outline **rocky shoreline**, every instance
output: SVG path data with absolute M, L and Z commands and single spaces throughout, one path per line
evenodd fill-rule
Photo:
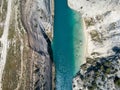
M 87 48 L 85 56 L 86 63 L 85 64 L 80 67 L 80 70 L 79 75 L 76 76 L 73 81 L 73 90 L 100 90 L 109 90 L 107 89 L 111 90 L 116 89 L 114 90 L 119 90 L 120 87 L 115 85 L 115 82 L 112 82 L 116 78 L 112 78 L 110 79 L 106 77 L 108 76 L 104 76 L 108 81 L 105 85 L 101 85 L 101 87 L 97 84 L 95 82 L 98 82 L 92 76 L 96 75 L 94 70 L 90 71 L 92 72 L 89 72 L 89 68 L 94 65 L 93 69 L 94 69 L 98 67 L 99 66 L 95 64 L 102 61 L 100 61 L 103 57 L 108 60 L 112 55 L 118 55 L 114 52 L 113 48 L 116 47 L 116 50 L 119 51 L 119 44 L 120 46 L 119 38 L 120 40 L 119 30 L 120 22 L 119 24 L 120 19 L 119 12 L 120 14 L 120 10 L 118 9 L 120 6 L 120 1 L 118 0 L 113 1 L 109 0 L 100 0 L 102 1 L 96 0 L 92 0 L 94 1 L 88 0 L 77 0 L 71 1 L 73 0 L 68 0 L 68 5 L 73 9 L 79 12 L 80 12 L 81 15 L 85 23 L 84 33 L 87 35 L 86 38 L 87 43 L 86 44 L 86 48 Z M 85 85 L 87 84 L 89 79 L 93 79 L 94 81 L 95 86 L 96 87 L 92 87 L 91 88 L 90 83 L 92 86 L 92 82 L 89 83 L 89 85 Z M 110 62 L 112 66 L 114 62 L 120 62 L 119 61 L 119 56 L 116 58 L 118 58 L 117 61 L 116 60 L 114 57 L 112 61 L 110 61 Z M 81 75 L 87 77 L 86 74 L 90 74 L 90 77 L 86 78 L 82 78 Z M 111 66 L 108 66 L 109 71 L 112 71 Z M 115 67 L 119 67 L 119 64 L 115 63 L 117 64 L 114 64 Z M 106 74 L 102 71 L 99 72 L 104 74 L 102 75 L 105 75 Z M 106 61 L 101 64 L 103 65 L 108 61 Z M 83 68 L 83 66 L 87 69 L 85 71 Z M 116 73 L 113 73 L 114 77 L 116 76 Z M 97 79 L 102 77 L 98 75 Z M 117 75 L 118 80 L 119 80 L 119 75 L 118 77 Z M 117 83 L 118 85 L 119 83 L 119 81 Z M 101 70 L 100 68 L 98 71 Z M 105 81 L 101 82 L 104 83 L 104 82 Z M 112 83 L 112 85 L 110 85 L 111 83 Z M 101 80 L 97 80 L 99 81 Z M 109 84 L 107 84 L 108 82 Z M 118 71 L 119 73 L 119 70 Z M 84 72 L 86 73 L 83 73 Z M 112 86 L 113 85 L 113 88 Z M 109 88 L 110 87 L 112 88 Z
M 120 75 L 119 77 L 120 70 L 119 72 L 120 66 L 120 53 L 117 51 L 120 50 L 118 47 L 114 47 L 113 50 L 116 53 L 110 56 L 106 57 L 105 57 L 98 59 L 95 61 L 88 62 L 82 65 L 79 73 L 77 73 L 77 74 L 73 80 L 73 90 L 80 90 L 78 89 L 83 90 L 119 90 L 120 88 Z

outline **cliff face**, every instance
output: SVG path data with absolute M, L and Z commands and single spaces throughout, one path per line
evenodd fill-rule
M 73 90 L 120 90 L 120 48 L 116 47 L 114 47 L 113 50 L 114 51 L 116 52 L 112 55 L 107 57 L 105 57 L 101 58 L 93 62 L 86 63 L 82 65 L 79 73 L 77 73 L 77 74 L 73 80 Z
M 119 46 L 120 43 L 119 42 L 120 37 L 119 33 L 120 19 L 120 10 L 117 8 L 120 8 L 120 1 L 118 0 L 91 0 L 73 0 L 75 1 L 68 0 L 69 2 L 69 6 L 74 9 L 81 13 L 82 18 L 85 25 L 84 26 L 84 30 L 86 34 L 86 46 L 87 48 L 86 53 L 86 57 L 91 58 L 97 57 L 101 57 L 108 56 L 113 54 L 113 52 L 111 48 L 115 46 Z
M 1 58 L 0 65 L 0 90 L 47 90 L 51 90 L 52 86 L 52 54 L 51 43 L 53 32 L 53 0 L 0 0 L 0 42 L 1 40 L 0 47 Z
M 116 87 L 114 80 L 116 77 L 119 81 L 119 76 L 116 76 L 116 72 L 114 74 L 113 72 L 113 77 L 107 77 L 112 74 L 107 74 L 109 75 L 105 76 L 106 73 L 102 70 L 100 69 L 99 68 L 97 73 L 100 73 L 100 75 L 104 75 L 103 77 L 107 80 L 103 81 L 100 80 L 101 76 L 98 76 L 97 80 L 94 78 L 96 71 L 93 70 L 89 71 L 89 68 L 93 67 L 94 69 L 98 67 L 97 62 L 100 62 L 100 64 L 105 65 L 107 61 L 101 63 L 101 58 L 103 58 L 103 57 L 108 60 L 108 59 L 114 55 L 117 56 L 117 53 L 114 53 L 113 47 L 119 51 L 120 41 L 120 31 L 119 33 L 120 27 L 120 9 L 119 11 L 120 5 L 120 0 L 77 0 L 71 1 L 73 0 L 68 0 L 68 3 L 70 7 L 81 13 L 82 19 L 83 19 L 85 36 L 86 36 L 86 51 L 85 58 L 86 62 L 84 65 L 85 68 L 86 66 L 86 70 L 83 70 L 81 65 L 80 74 L 78 75 L 77 75 L 73 81 L 74 82 L 73 85 L 75 85 L 78 81 L 78 84 L 76 86 L 75 90 L 79 90 L 79 88 L 83 88 L 86 90 L 115 90 L 119 90 L 120 88 Z M 119 62 L 119 58 L 118 56 L 117 60 L 114 58 L 113 57 L 111 61 L 110 59 L 111 64 L 112 65 L 107 67 L 109 71 L 112 71 L 111 66 L 117 67 L 119 68 L 119 63 L 116 63 Z M 101 87 L 99 87 L 98 83 L 96 82 L 100 81 Z M 95 88 L 91 87 L 92 84 L 95 84 Z M 84 77 L 86 78 L 81 78 L 81 75 Z M 113 85 L 113 88 L 110 88 L 108 89 L 108 87 L 112 87 Z M 86 76 L 90 73 L 89 77 Z M 104 85 L 102 84 L 101 83 L 101 82 L 105 84 Z M 119 69 L 116 70 L 118 70 L 117 72 L 119 72 Z M 108 71 L 105 69 L 104 67 L 105 71 Z M 77 82 L 77 79 L 80 79 L 78 80 Z M 116 82 L 119 83 L 119 82 L 120 81 Z M 85 86 L 86 88 L 83 87 Z M 80 84 L 79 81 L 80 80 Z M 95 82 L 92 82 L 93 81 Z

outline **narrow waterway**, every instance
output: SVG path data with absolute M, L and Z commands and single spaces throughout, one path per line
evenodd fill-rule
M 56 70 L 56 90 L 72 90 L 72 79 L 78 71 L 80 66 L 82 54 L 83 47 L 83 33 L 81 27 L 80 17 L 79 13 L 76 12 L 68 7 L 67 0 L 55 0 L 55 9 L 54 26 L 54 32 L 53 45 L 53 49 L 54 59 Z

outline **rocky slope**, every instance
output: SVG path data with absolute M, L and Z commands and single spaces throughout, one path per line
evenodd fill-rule
M 116 53 L 110 56 L 101 58 L 95 61 L 87 62 L 86 64 L 82 65 L 79 73 L 77 73 L 77 74 L 73 81 L 73 90 L 120 90 L 120 48 L 116 47 L 115 48 L 114 46 L 113 51 Z
M 120 44 L 120 31 L 119 33 L 120 27 L 120 9 L 119 11 L 120 5 L 120 0 L 73 0 L 68 0 L 68 2 L 69 6 L 79 12 L 80 12 L 81 15 L 83 20 L 85 36 L 86 36 L 86 51 L 85 58 L 86 62 L 84 65 L 85 68 L 86 66 L 86 70 L 83 70 L 81 65 L 80 73 L 81 74 L 77 75 L 73 81 L 74 82 L 73 85 L 76 85 L 76 89 L 75 87 L 74 90 L 79 90 L 79 88 L 83 88 L 80 90 L 119 90 L 120 88 L 120 87 L 117 87 L 115 83 L 117 81 L 115 80 L 117 77 L 118 81 L 120 77 L 115 74 L 119 72 L 119 56 L 117 53 L 116 52 L 115 54 L 113 48 L 115 47 L 119 48 Z M 96 76 L 96 72 L 94 69 L 99 67 L 99 65 L 97 65 L 97 63 L 102 64 L 102 68 L 107 61 L 101 63 L 101 60 L 103 57 L 110 62 L 110 66 L 107 67 L 109 72 L 112 72 L 112 66 L 117 67 L 118 72 L 114 72 L 112 77 L 107 77 L 111 75 L 112 74 L 107 74 L 109 75 L 105 76 L 106 73 L 103 71 L 105 70 L 107 73 L 107 70 L 104 68 L 104 70 L 99 69 L 97 73 L 100 73 L 100 77 L 99 75 L 98 78 L 94 78 L 94 76 Z M 102 75 L 104 75 L 105 81 L 101 81 L 100 78 L 101 80 Z M 112 60 L 109 60 L 109 57 L 113 57 L 116 56 L 118 55 L 118 57 L 115 58 L 112 58 Z M 101 87 L 99 87 L 98 82 L 99 80 L 100 82 Z M 92 66 L 93 70 L 88 71 Z M 94 88 L 89 85 L 95 86 Z M 81 75 L 84 77 L 86 78 L 82 78 Z M 117 83 L 119 84 L 119 80 Z M 89 76 L 88 78 L 87 75 Z M 76 80 L 79 79 L 78 81 Z M 80 79 L 80 84 L 79 82 Z M 78 82 L 79 84 L 76 83 Z M 117 58 L 117 60 L 115 59 Z M 109 64 L 108 62 L 107 64 Z M 91 74 L 89 75 L 87 74 Z M 92 85 L 93 84 L 95 85 Z
M 69 2 L 69 6 L 74 9 L 81 13 L 81 15 L 83 19 L 84 26 L 84 30 L 86 34 L 86 46 L 87 48 L 86 53 L 86 57 L 90 57 L 89 58 L 94 56 L 95 57 L 100 57 L 112 55 L 113 53 L 111 49 L 111 48 L 115 46 L 119 46 L 120 44 L 120 40 L 119 42 L 120 37 L 119 33 L 120 19 L 120 10 L 117 8 L 120 8 L 120 5 L 119 0 L 73 0 L 75 1 L 68 0 Z M 95 53 L 95 54 L 93 53 L 94 51 Z
M 53 0 L 0 0 L 0 90 L 47 90 L 51 90 L 52 88 L 52 56 L 51 43 L 53 32 L 53 13 L 54 15 L 53 8 Z

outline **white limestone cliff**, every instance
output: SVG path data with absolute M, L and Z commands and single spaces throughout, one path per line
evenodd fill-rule
M 83 26 L 86 34 L 86 45 L 87 49 L 86 52 L 86 57 L 91 57 L 93 52 L 95 52 L 99 53 L 99 56 L 107 56 L 111 54 L 112 54 L 111 48 L 114 46 L 116 46 L 120 45 L 119 27 L 120 25 L 120 9 L 119 11 L 120 5 L 119 0 L 73 0 L 68 0 L 68 4 L 71 8 L 76 10 L 76 11 L 80 12 L 83 19 L 83 22 L 86 24 Z
M 85 58 L 86 62 L 84 66 L 88 69 L 91 66 L 102 58 L 106 58 L 112 55 L 114 55 L 114 51 L 113 48 L 115 47 L 119 48 L 120 46 L 120 0 L 68 0 L 68 6 L 75 10 L 81 14 L 82 18 L 84 24 L 83 24 L 86 41 L 85 45 L 86 49 Z M 77 82 L 77 78 L 81 80 L 78 75 L 73 81 L 74 83 Z M 77 84 L 78 88 L 76 89 L 73 90 L 79 90 L 80 86 L 78 85 Z M 80 69 L 80 73 L 84 72 L 84 70 Z M 83 85 L 86 83 L 84 82 L 80 84 Z M 113 88 L 112 88 L 108 90 L 113 90 Z M 119 57 L 118 60 L 119 62 Z M 119 89 L 114 89 L 117 90 Z M 85 75 L 84 73 L 83 75 Z M 81 90 L 83 90 L 82 88 Z M 87 90 L 86 88 L 85 90 Z M 95 90 L 97 90 L 96 88 Z M 103 88 L 102 90 L 104 90 Z

